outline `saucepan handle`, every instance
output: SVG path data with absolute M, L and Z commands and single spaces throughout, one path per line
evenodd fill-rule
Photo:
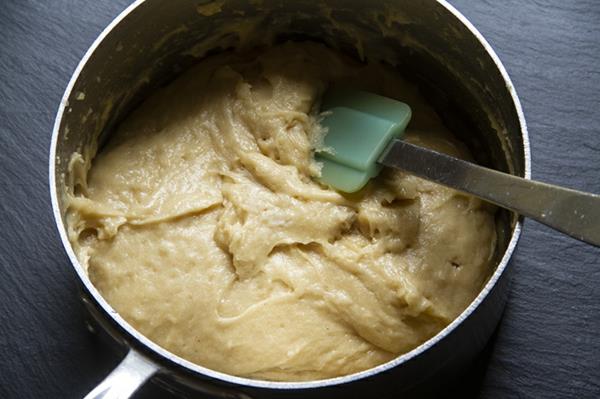
M 130 398 L 136 390 L 142 386 L 147 380 L 160 369 L 157 365 L 134 350 L 130 349 L 127 355 L 115 369 L 96 387 L 84 398 L 87 399 L 123 399 Z

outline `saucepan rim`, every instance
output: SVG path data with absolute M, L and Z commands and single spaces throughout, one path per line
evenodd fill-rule
M 170 369 L 169 362 L 174 363 L 193 373 L 225 382 L 249 387 L 279 389 L 299 389 L 316 388 L 347 383 L 369 377 L 396 367 L 418 356 L 440 342 L 460 325 L 486 298 L 504 272 L 514 251 L 522 230 L 522 218 L 518 219 L 513 229 L 509 243 L 496 269 L 482 290 L 466 309 L 447 326 L 433 337 L 409 352 L 399 356 L 390 361 L 370 369 L 344 376 L 326 379 L 300 382 L 281 382 L 246 378 L 215 371 L 191 362 L 173 354 L 145 337 L 120 316 L 95 288 L 71 247 L 59 207 L 55 164 L 60 125 L 72 91 L 83 69 L 101 43 L 121 21 L 147 0 L 136 0 L 116 17 L 95 40 L 83 57 L 72 75 L 59 106 L 53 129 L 49 161 L 49 178 L 52 207 L 56 225 L 63 245 L 84 289 L 105 316 L 117 324 L 128 337 L 129 341 L 138 343 L 155 355 L 153 359 L 160 367 Z M 521 137 L 523 144 L 524 177 L 529 179 L 531 175 L 531 166 L 530 149 L 527 128 L 520 101 L 509 75 L 492 47 L 468 19 L 445 0 L 435 0 L 463 24 L 479 42 L 490 56 L 505 82 L 519 120 Z

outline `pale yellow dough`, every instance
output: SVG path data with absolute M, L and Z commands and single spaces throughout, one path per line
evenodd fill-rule
M 123 122 L 107 146 L 97 155 L 89 172 L 74 178 L 79 183 L 70 197 L 67 219 L 71 242 L 82 264 L 86 266 L 93 283 L 115 310 L 147 337 L 177 355 L 208 368 L 244 377 L 291 381 L 328 378 L 364 370 L 390 360 L 432 337 L 467 307 L 489 276 L 495 240 L 493 208 L 478 200 L 397 171 L 387 170 L 359 194 L 345 197 L 314 182 L 319 170 L 312 153 L 322 137 L 317 114 L 319 97 L 331 81 L 347 83 L 409 103 L 415 112 L 408 133 L 411 141 L 468 159 L 466 148 L 455 140 L 416 89 L 391 69 L 378 64 L 360 65 L 318 44 L 287 44 L 248 55 L 224 54 L 207 59 L 149 99 Z

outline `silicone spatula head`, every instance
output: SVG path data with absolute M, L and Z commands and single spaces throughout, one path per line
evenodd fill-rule
M 392 139 L 401 137 L 411 117 L 411 109 L 407 104 L 371 93 L 349 88 L 333 87 L 326 92 L 322 100 L 321 108 L 324 118 L 321 123 L 326 130 L 323 149 L 315 151 L 315 159 L 322 164 L 320 181 L 342 192 L 350 193 L 358 191 L 380 172 L 383 166 L 376 163 Z

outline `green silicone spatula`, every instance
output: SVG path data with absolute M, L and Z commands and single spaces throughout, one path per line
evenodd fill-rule
M 473 195 L 536 220 L 585 242 L 600 246 L 600 196 L 534 181 L 490 169 L 431 150 L 410 144 L 402 140 L 403 133 L 411 118 L 411 110 L 407 104 L 371 93 L 352 89 L 336 87 L 324 94 L 321 107 L 324 117 L 322 124 L 327 130 L 324 140 L 324 148 L 315 154 L 315 159 L 323 164 L 320 181 L 346 194 L 358 191 L 385 166 L 397 168 L 426 179 Z

